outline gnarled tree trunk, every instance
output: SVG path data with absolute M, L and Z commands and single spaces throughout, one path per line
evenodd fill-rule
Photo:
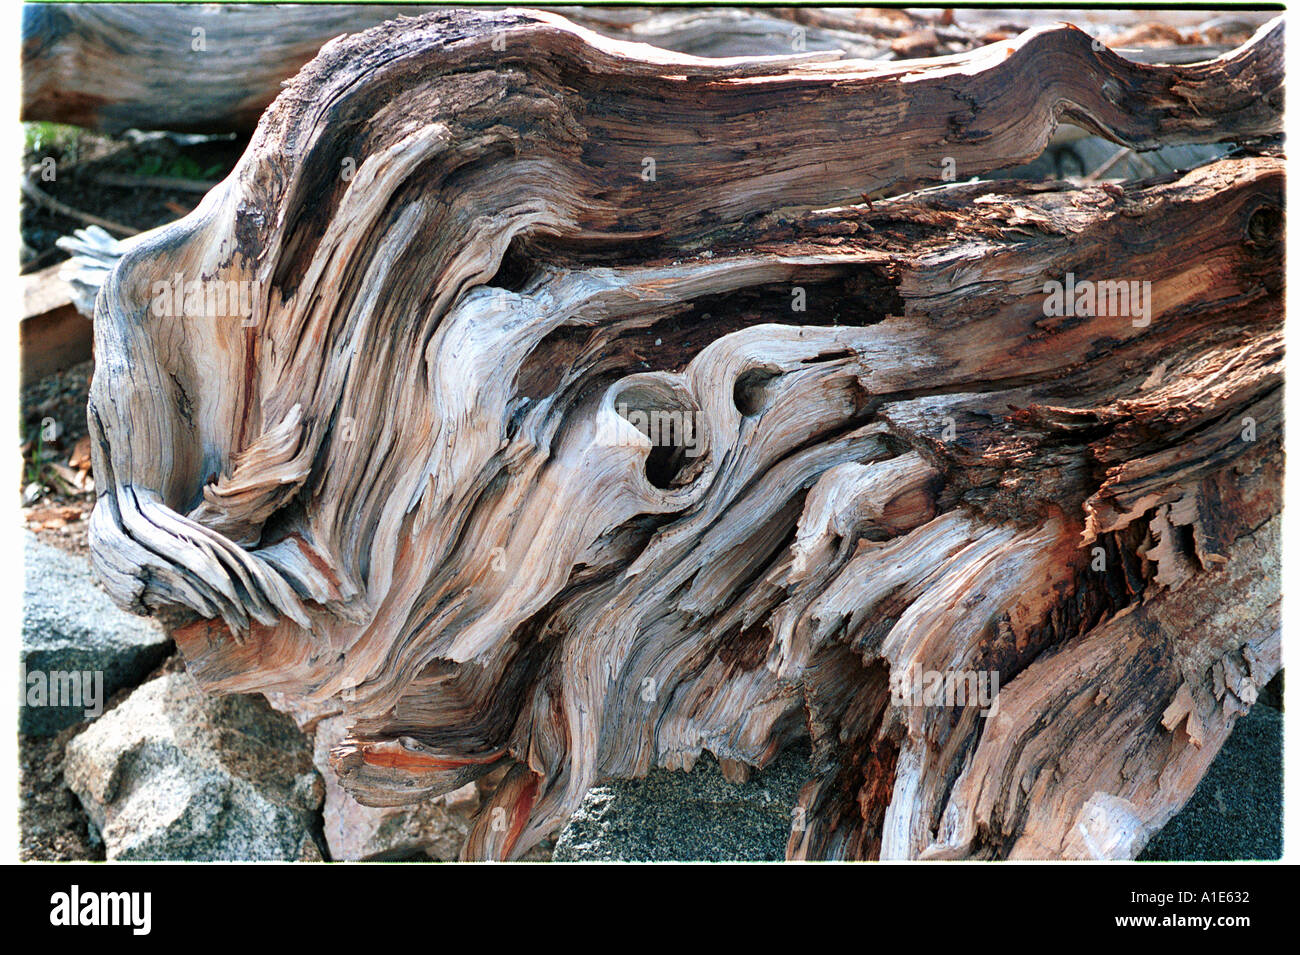
M 470 833 L 466 858 L 514 858 L 556 829 L 597 780 L 689 765 L 707 748 L 739 776 L 808 736 L 815 763 L 791 828 L 792 858 L 1128 857 L 1179 808 L 1279 657 L 1277 565 L 1281 467 L 1282 163 L 1271 146 L 1283 110 L 1281 21 L 1218 61 L 1139 67 L 1063 26 L 952 58 L 891 65 L 801 58 L 713 61 L 605 40 L 550 13 L 445 12 L 391 24 L 328 45 L 270 107 L 238 169 L 186 219 L 134 244 L 99 296 L 90 419 L 100 500 L 90 523 L 95 565 L 112 594 L 137 610 L 182 604 L 206 618 L 176 634 L 192 673 L 208 689 L 278 693 L 298 706 L 344 710 L 353 729 L 332 754 L 343 783 L 364 803 L 393 804 L 452 789 L 504 763 L 513 767 Z M 1173 143 L 1243 142 L 1241 154 L 1174 177 L 1132 184 L 964 180 L 1033 159 L 1062 120 L 1139 149 Z M 926 697 L 934 681 L 986 695 Z

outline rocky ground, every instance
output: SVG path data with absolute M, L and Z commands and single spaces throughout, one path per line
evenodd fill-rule
M 796 798 L 807 773 L 809 753 L 805 750 L 791 750 L 781 755 L 771 766 L 742 783 L 727 781 L 718 763 L 708 754 L 703 754 L 689 773 L 654 771 L 647 778 L 595 788 L 588 796 L 563 831 L 554 850 L 554 861 L 783 861 Z
M 1280 859 L 1282 851 L 1282 714 L 1279 677 L 1275 692 L 1263 697 L 1239 723 L 1183 811 L 1151 840 L 1139 857 L 1139 861 L 1184 861 L 1203 860 Z
M 497 773 L 453 793 L 409 807 L 377 809 L 360 806 L 336 784 L 327 764 L 328 746 L 339 735 L 336 718 L 303 727 L 258 695 L 208 696 L 197 690 L 162 627 L 118 610 L 96 585 L 83 555 L 50 547 L 29 533 L 25 535 L 26 588 L 22 663 L 28 691 L 20 710 L 20 856 L 29 860 L 422 860 L 455 860 L 475 809 L 500 779 Z M 58 674 L 99 674 L 103 694 L 89 693 L 72 705 L 52 706 Z M 532 858 L 549 858 L 547 847 Z M 37 687 L 50 696 L 34 699 Z

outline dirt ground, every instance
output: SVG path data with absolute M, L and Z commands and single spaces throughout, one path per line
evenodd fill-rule
M 77 798 L 65 784 L 63 774 L 64 753 L 68 741 L 88 725 L 78 723 L 51 737 L 19 736 L 20 788 L 19 797 L 20 860 L 50 861 L 105 860 L 104 844 L 93 831 Z
M 43 542 L 77 554 L 87 554 L 86 522 L 94 502 L 93 478 L 90 467 L 86 417 L 87 394 L 92 373 L 92 362 L 85 362 L 64 372 L 47 377 L 22 390 L 20 397 L 20 439 L 24 462 L 19 491 L 23 496 L 22 511 L 25 523 Z

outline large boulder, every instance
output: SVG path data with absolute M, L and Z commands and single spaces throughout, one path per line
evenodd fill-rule
M 48 737 L 79 720 L 98 717 L 111 694 L 122 688 L 136 685 L 162 661 L 170 647 L 170 639 L 154 622 L 119 610 L 94 580 L 88 561 L 39 542 L 31 532 L 24 532 L 25 574 L 22 639 L 20 653 L 20 733 Z
M 322 858 L 317 843 L 323 783 L 312 764 L 311 747 L 291 719 L 273 710 L 258 696 L 204 696 L 185 673 L 167 673 L 145 684 L 68 744 L 64 771 L 66 780 L 103 836 L 108 859 L 161 860 L 306 860 Z
M 706 754 L 699 759 L 690 773 L 654 770 L 642 780 L 622 781 L 592 789 L 557 839 L 553 861 L 774 861 L 784 859 L 798 790 L 809 772 L 807 751 L 791 750 L 744 782 L 728 782 L 716 761 Z

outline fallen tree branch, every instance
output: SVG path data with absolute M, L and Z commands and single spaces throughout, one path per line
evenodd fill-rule
M 21 191 L 32 200 L 55 213 L 89 225 L 97 226 L 124 236 L 131 236 L 139 234 L 140 230 L 77 209 L 55 199 L 34 185 L 30 180 L 23 178 L 20 182 Z
M 171 176 L 149 176 L 95 172 L 90 177 L 93 181 L 105 185 L 130 188 L 149 188 L 173 190 L 205 194 L 218 184 L 214 181 L 189 179 Z

